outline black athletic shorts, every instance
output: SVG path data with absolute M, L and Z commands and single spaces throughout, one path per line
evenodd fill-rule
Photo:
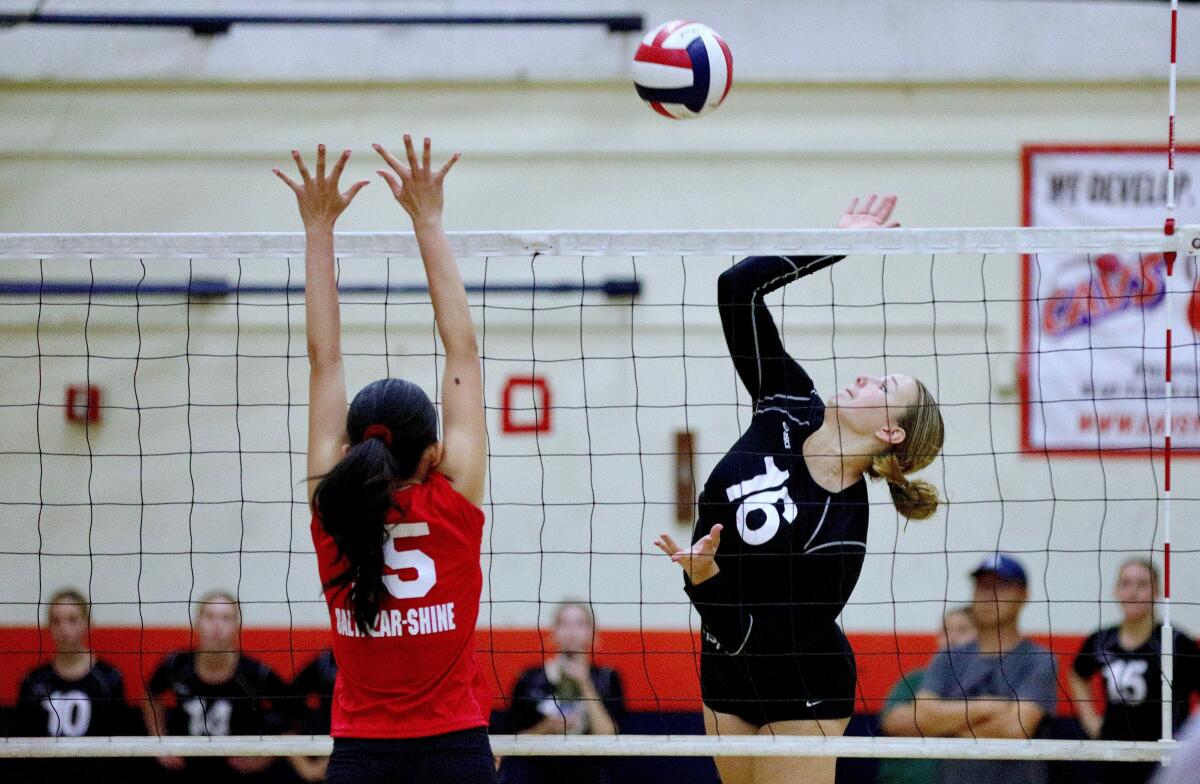
M 424 738 L 398 739 L 363 739 L 335 738 L 326 779 L 328 784 L 495 784 L 496 778 L 494 763 L 486 728 L 477 728 Z
M 718 650 L 705 633 L 701 657 L 701 689 L 704 704 L 715 711 L 734 715 L 755 726 L 781 721 L 849 718 L 853 713 L 856 690 L 856 669 L 853 651 L 840 628 L 834 625 L 800 651 L 780 654 L 746 654 L 730 655 Z

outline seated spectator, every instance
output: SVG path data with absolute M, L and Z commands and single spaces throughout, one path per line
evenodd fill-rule
M 206 595 L 198 602 L 195 620 L 196 650 L 171 653 L 152 675 L 143 712 L 146 726 L 151 735 L 220 736 L 274 734 L 284 729 L 284 720 L 276 702 L 285 701 L 289 691 L 277 675 L 265 664 L 241 653 L 239 642 L 241 615 L 236 597 L 219 590 Z M 170 756 L 157 759 L 164 769 L 176 772 L 175 781 L 211 782 L 254 781 L 274 763 L 271 757 L 186 758 Z
M 77 590 L 65 589 L 54 593 L 47 602 L 47 624 L 54 647 L 54 655 L 51 661 L 31 671 L 21 683 L 15 718 L 15 735 L 31 737 L 70 737 L 123 735 L 129 733 L 122 675 L 114 666 L 96 657 L 89 646 L 90 604 Z M 48 781 L 58 777 L 84 777 L 96 780 L 119 782 L 126 780 L 130 772 L 123 761 L 112 759 L 44 759 L 24 761 L 25 778 L 30 781 Z
M 972 574 L 975 586 L 971 613 L 978 629 L 977 641 L 940 652 L 927 669 L 916 697 L 915 724 L 923 736 L 1032 739 L 1043 721 L 1056 708 L 1057 688 L 1053 655 L 1048 650 L 1021 636 L 1017 620 L 1028 597 L 1028 581 L 1024 567 L 1013 557 L 999 553 L 983 561 Z M 1046 784 L 1049 772 L 1044 762 L 973 760 L 946 760 L 941 763 L 941 781 L 977 784 Z
M 325 649 L 298 674 L 292 684 L 292 690 L 299 704 L 298 733 L 314 735 L 329 735 L 331 726 L 332 697 L 337 674 L 337 666 L 331 649 Z M 288 759 L 296 774 L 306 782 L 320 782 L 325 780 L 329 757 L 295 756 Z
M 916 723 L 914 702 L 925 672 L 923 667 L 904 674 L 889 694 L 880 715 L 880 728 L 883 733 L 893 736 L 920 736 L 920 731 Z M 880 762 L 877 780 L 879 784 L 933 784 L 940 779 L 939 761 L 918 759 L 885 759 Z M 977 631 L 968 606 L 951 608 L 943 617 L 942 627 L 937 636 L 937 652 L 965 645 L 975 640 Z
M 596 666 L 591 662 L 595 633 L 593 617 L 589 607 L 580 602 L 566 602 L 555 608 L 553 634 L 557 653 L 547 659 L 543 665 L 525 671 L 518 679 L 512 695 L 512 720 L 517 734 L 616 734 L 625 712 L 621 680 L 616 670 Z M 603 761 L 596 758 L 577 757 L 573 758 L 531 758 L 525 762 L 529 780 L 536 782 L 568 782 L 578 784 L 609 781 Z
M 1083 643 L 1068 677 L 1074 707 L 1082 728 L 1089 737 L 1106 740 L 1158 740 L 1162 735 L 1162 678 L 1160 664 L 1162 645 L 1162 627 L 1155 616 L 1154 605 L 1159 589 L 1158 573 L 1153 563 L 1136 557 L 1126 561 L 1119 569 L 1115 595 L 1120 604 L 1122 618 L 1120 624 L 1097 631 Z M 1192 696 L 1200 692 L 1200 649 L 1187 634 L 1175 627 L 1173 642 L 1173 729 L 1178 730 L 1187 716 Z M 1141 784 L 1148 780 L 1156 767 L 1154 763 L 1110 763 L 1099 763 L 1097 770 L 1098 780 L 1104 784 Z M 1105 684 L 1106 705 L 1103 717 L 1096 711 L 1092 701 L 1091 680 L 1100 675 Z

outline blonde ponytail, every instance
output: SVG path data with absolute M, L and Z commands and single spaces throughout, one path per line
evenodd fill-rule
M 924 520 L 934 515 L 940 502 L 937 487 L 923 480 L 909 480 L 906 475 L 927 467 L 941 451 L 944 437 L 944 425 L 936 400 L 921 382 L 914 379 L 917 389 L 917 400 L 900 416 L 898 424 L 905 431 L 906 437 L 890 451 L 876 456 L 866 473 L 873 478 L 887 481 L 894 506 L 900 514 L 909 519 Z

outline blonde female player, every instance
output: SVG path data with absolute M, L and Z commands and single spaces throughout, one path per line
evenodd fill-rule
M 496 776 L 486 731 L 490 698 L 472 648 L 482 583 L 479 559 L 484 517 L 479 505 L 483 495 L 486 453 L 480 358 L 464 286 L 442 226 L 443 181 L 458 155 L 436 170 L 431 167 L 429 138 L 420 161 L 406 135 L 407 166 L 378 144 L 374 146 L 389 167 L 378 171 L 412 221 L 426 274 L 437 328 L 446 352 L 443 398 L 443 438 L 439 441 L 436 408 L 417 384 L 401 379 L 383 379 L 363 387 L 347 409 L 333 249 L 333 223 L 366 182 L 361 180 L 342 193 L 337 183 L 350 154 L 345 150 L 327 176 L 324 147 L 318 148 L 315 176 L 310 174 L 299 154 L 293 151 L 301 182 L 275 171 L 296 193 L 307 236 L 306 307 L 310 379 L 308 467 L 313 537 L 333 632 L 333 651 L 339 667 L 332 707 L 333 750 L 326 779 L 330 784 L 384 782 L 492 782 Z
M 756 408 L 748 429 L 714 468 L 699 497 L 698 519 L 691 548 L 680 547 L 665 533 L 654 543 L 685 570 L 685 589 L 702 619 L 701 687 L 707 733 L 715 735 L 842 735 L 853 712 L 856 681 L 854 654 L 836 621 L 858 581 L 866 550 L 869 509 L 864 475 L 887 481 L 897 511 L 913 520 L 931 517 L 939 503 L 935 487 L 905 475 L 929 465 L 942 448 L 943 424 L 936 402 L 923 384 L 908 375 L 862 376 L 823 403 L 807 373 L 786 352 L 764 300 L 766 293 L 841 260 L 838 256 L 794 257 L 749 257 L 721 274 L 718 283 L 718 306 L 731 359 Z M 724 784 L 802 781 L 833 784 L 835 758 L 718 758 L 717 765 Z M 871 196 L 860 208 L 857 198 L 839 224 L 841 228 L 887 228 L 896 198 Z

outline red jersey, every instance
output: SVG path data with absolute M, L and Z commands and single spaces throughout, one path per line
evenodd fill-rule
M 333 588 L 325 591 L 333 635 L 333 649 L 338 668 L 332 708 L 331 736 L 355 738 L 397 738 L 424 737 L 488 725 L 491 696 L 476 659 L 473 645 L 482 585 L 480 556 L 484 513 L 454 489 L 446 477 L 435 470 L 423 484 L 406 487 L 394 493 L 394 505 L 387 518 L 389 537 L 385 544 L 384 593 L 379 614 L 369 634 L 360 633 L 354 622 L 347 589 Z M 346 568 L 333 541 L 314 514 L 311 529 L 323 585 Z

